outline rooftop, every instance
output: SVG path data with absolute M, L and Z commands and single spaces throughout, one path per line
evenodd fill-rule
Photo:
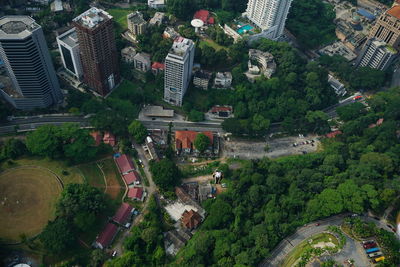
M 119 170 L 120 170 L 121 173 L 127 173 L 135 169 L 132 161 L 126 154 L 122 154 L 121 156 L 115 159 L 116 162 Z
M 131 206 L 127 203 L 122 203 L 120 207 L 115 214 L 113 218 L 113 222 L 114 221 L 121 224 L 125 224 L 131 214 L 133 207 Z
M 395 6 L 391 8 L 386 12 L 389 14 L 397 18 L 398 19 L 400 19 L 400 6 Z
M 112 18 L 113 17 L 103 10 L 95 7 L 94 6 L 77 17 L 73 19 L 73 21 L 84 26 L 88 28 L 93 28 L 100 24 L 104 21 Z
M 149 105 L 151 106 L 147 106 L 142 110 L 144 111 L 144 115 L 150 117 L 173 117 L 174 115 L 174 110 L 166 109 L 165 109 L 161 106 L 155 106 Z
M 183 214 L 181 219 L 182 223 L 183 226 L 188 229 L 193 229 L 197 227 L 201 222 L 202 221 L 202 217 L 195 211 L 192 209 L 189 211 L 185 210 Z
M 136 60 L 141 62 L 145 62 L 150 64 L 151 60 L 151 56 L 149 54 L 145 53 L 141 52 L 143 53 L 138 53 L 133 57 L 135 61 Z
M 176 149 L 191 149 L 195 148 L 194 143 L 194 141 L 196 137 L 200 132 L 190 131 L 176 131 L 175 134 Z M 213 144 L 213 136 L 212 132 L 206 131 L 208 132 L 201 132 L 204 134 L 210 139 L 210 144 Z
M 35 20 L 28 16 L 5 16 L 0 19 L 0 39 L 13 39 L 18 38 L 23 39 L 30 35 L 32 32 L 41 27 L 35 21 Z
M 115 225 L 109 222 L 97 238 L 96 241 L 96 242 L 101 244 L 104 247 L 102 248 L 109 246 L 112 241 L 117 233 L 118 229 L 119 228 Z
M 128 184 L 134 184 L 132 183 L 140 181 L 140 178 L 137 172 L 136 171 L 132 171 L 127 174 L 123 175 L 123 178 L 126 183 L 126 184 L 130 185 Z
M 127 15 L 127 19 L 133 23 L 134 24 L 142 24 L 147 22 L 143 19 L 143 14 L 141 12 L 137 11 L 132 13 L 131 13 Z
M 142 199 L 143 195 L 143 189 L 140 187 L 135 187 L 133 188 L 129 188 L 127 196 L 130 198 L 141 199 Z
M 188 50 L 194 45 L 192 40 L 186 38 L 180 37 L 178 37 L 174 42 L 169 52 L 170 54 L 177 55 L 183 57 Z
M 77 34 L 75 28 L 73 28 L 58 36 L 57 39 L 63 42 L 70 47 L 74 47 L 78 45 L 79 45 Z
M 207 71 L 201 70 L 199 70 L 195 72 L 194 77 L 200 78 L 203 79 L 209 79 L 207 80 L 211 79 L 212 75 L 212 73 Z

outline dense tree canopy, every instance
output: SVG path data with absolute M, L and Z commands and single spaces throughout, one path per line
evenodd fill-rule
M 48 224 L 38 238 L 44 243 L 45 248 L 51 253 L 56 255 L 63 252 L 68 249 L 74 244 L 75 240 L 75 233 L 71 229 L 68 222 L 63 219 L 58 219 Z
M 162 190 L 167 191 L 171 191 L 173 190 L 175 186 L 179 184 L 181 179 L 181 175 L 180 171 L 173 161 L 169 159 L 165 158 L 166 159 L 163 159 L 158 162 L 151 162 L 150 167 L 150 171 L 152 172 L 154 181 Z
M 136 142 L 140 144 L 144 142 L 146 137 L 147 137 L 147 129 L 140 121 L 136 120 L 133 120 L 130 125 L 129 123 L 128 130 L 131 135 L 132 135 Z
M 202 133 L 199 133 L 196 137 L 194 141 L 194 145 L 199 152 L 202 153 L 209 147 L 211 142 L 208 136 Z

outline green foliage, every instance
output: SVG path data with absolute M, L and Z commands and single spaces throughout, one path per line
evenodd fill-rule
M 21 156 L 25 154 L 27 150 L 25 143 L 18 139 L 12 138 L 7 140 L 4 144 L 0 146 L 0 160 L 5 159 L 16 159 Z
M 147 29 L 146 33 L 138 36 L 138 48 L 139 52 L 144 52 L 152 54 L 152 61 L 163 62 L 168 52 L 172 45 L 172 40 L 167 38 L 165 39 L 162 38 L 162 34 L 166 26 L 154 26 Z
M 317 47 L 335 40 L 335 24 L 332 22 L 335 18 L 335 13 L 332 6 L 319 0 L 294 0 L 289 13 L 287 24 L 288 29 L 293 33 L 304 47 L 308 49 Z
M 94 140 L 90 135 L 88 130 L 84 129 L 80 129 L 76 124 L 63 124 L 62 126 L 46 125 L 39 127 L 33 132 L 28 135 L 26 141 L 26 145 L 28 149 L 32 154 L 51 158 L 65 158 L 72 163 L 83 162 L 92 160 L 96 155 L 97 149 L 94 145 Z
M 353 120 L 364 114 L 365 114 L 365 107 L 362 103 L 358 102 L 343 106 L 337 108 L 336 111 L 339 116 L 340 119 L 344 121 L 348 121 Z
M 59 218 L 54 221 L 48 223 L 48 224 L 40 235 L 39 238 L 49 252 L 56 255 L 59 254 L 72 247 L 75 241 L 75 237 L 74 233 L 71 229 L 68 222 L 65 219 Z
M 161 189 L 165 191 L 173 191 L 174 187 L 180 183 L 181 178 L 181 174 L 178 168 L 174 162 L 171 160 L 166 158 L 164 159 L 163 159 L 158 162 L 151 162 L 150 165 L 150 170 L 153 176 L 154 181 L 160 188 Z
M 147 130 L 145 126 L 139 121 L 138 120 L 134 120 L 129 124 L 128 129 L 129 133 L 132 135 L 136 142 L 140 144 L 144 142 L 146 137 L 147 137 Z
M 199 133 L 196 137 L 194 141 L 194 145 L 197 150 L 201 153 L 202 153 L 206 150 L 207 150 L 210 145 L 211 142 L 208 136 L 202 133 Z
M 195 122 L 199 122 L 204 120 L 204 113 L 201 112 L 193 109 L 193 110 L 190 111 L 188 116 L 188 120 L 191 121 Z

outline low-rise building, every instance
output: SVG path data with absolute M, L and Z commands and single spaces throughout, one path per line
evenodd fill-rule
M 208 10 L 200 10 L 196 11 L 193 18 L 196 19 L 201 19 L 199 20 L 203 21 L 204 25 L 212 24 L 216 23 L 215 22 L 214 18 L 213 18 Z
M 106 226 L 96 239 L 95 243 L 94 244 L 95 247 L 100 249 L 104 249 L 111 245 L 118 232 L 118 228 L 115 224 L 109 223 Z
M 141 12 L 137 11 L 134 12 L 127 15 L 127 19 L 128 29 L 132 35 L 136 36 L 142 34 L 144 34 L 146 29 L 147 23 L 143 18 L 143 14 Z
M 232 81 L 232 74 L 229 72 L 217 72 L 214 81 L 214 88 L 224 89 L 229 88 L 231 87 Z
M 151 68 L 151 58 L 149 54 L 145 53 L 138 53 L 134 56 L 133 60 L 133 64 L 135 69 L 142 72 L 146 72 L 150 70 Z
M 347 92 L 347 91 L 343 83 L 342 83 L 332 75 L 330 74 L 328 74 L 328 82 L 332 88 L 333 88 L 336 94 L 340 96 L 344 96 Z
M 192 210 L 187 211 L 187 210 L 182 214 L 181 221 L 182 226 L 190 231 L 194 230 L 195 229 L 199 226 L 202 221 L 202 217 L 195 211 L 191 209 Z
M 164 72 L 165 66 L 165 64 L 158 62 L 153 62 L 152 66 L 151 67 L 152 72 L 154 75 L 158 75 Z
M 121 51 L 122 60 L 127 63 L 133 63 L 134 59 L 135 54 L 136 56 L 136 51 L 134 47 L 130 46 L 123 48 Z
M 136 170 L 132 170 L 132 171 L 126 174 L 122 175 L 124 180 L 127 185 L 139 185 L 141 180 L 139 175 Z
M 147 2 L 149 7 L 152 8 L 157 9 L 164 8 L 166 6 L 165 1 L 166 0 L 148 0 L 148 2 Z
M 192 153 L 196 153 L 200 152 L 195 148 L 194 142 L 197 136 L 200 132 L 190 131 L 176 131 L 175 134 L 175 148 L 178 154 L 183 153 L 189 154 Z M 208 132 L 201 132 L 204 134 L 208 137 L 210 141 L 210 145 L 206 152 L 212 152 L 213 150 L 213 146 L 214 138 L 212 132 L 206 131 Z
M 161 159 L 160 158 L 155 147 L 155 145 L 151 137 L 147 136 L 145 142 L 146 140 L 146 146 L 151 159 L 157 162 Z
M 166 18 L 165 13 L 161 12 L 156 12 L 154 16 L 150 19 L 149 24 L 149 25 L 154 26 L 160 26 L 165 23 Z
M 135 209 L 127 203 L 122 203 L 121 205 L 113 217 L 112 220 L 116 223 L 122 226 L 126 226 L 126 225 L 131 219 L 133 212 Z
M 108 144 L 113 147 L 116 145 L 116 138 L 113 134 L 109 132 L 105 132 L 103 138 L 103 142 L 106 144 Z
M 249 63 L 250 67 L 252 65 L 251 61 L 256 61 L 258 64 L 258 66 L 265 77 L 269 79 L 276 70 L 277 66 L 274 59 L 273 55 L 270 53 L 255 49 L 250 49 L 249 52 Z
M 132 187 L 134 188 L 129 188 L 127 194 L 128 198 L 133 199 L 131 200 L 141 201 L 143 202 L 145 195 L 143 188 L 139 187 Z
M 233 117 L 233 110 L 232 106 L 221 106 L 217 105 L 215 106 L 214 106 L 210 109 L 209 114 L 211 114 L 213 117 L 218 118 L 224 119 L 228 118 Z
M 194 74 L 193 82 L 194 86 L 200 88 L 204 90 L 207 90 L 209 86 L 209 81 L 211 80 L 212 74 L 213 73 L 203 70 L 198 70 L 200 71 L 196 71 Z
M 134 171 L 135 169 L 134 165 L 130 157 L 129 157 L 125 154 L 123 154 L 118 157 L 115 158 L 115 161 L 119 170 L 122 175 L 128 174 L 130 172 Z
M 173 40 L 180 36 L 181 35 L 177 32 L 175 30 L 173 27 L 168 27 L 170 26 L 166 27 L 163 33 L 163 37 L 166 38 L 172 39 Z

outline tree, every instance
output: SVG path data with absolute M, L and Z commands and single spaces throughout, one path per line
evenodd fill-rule
M 0 152 L 0 158 L 6 158 L 15 159 L 23 155 L 27 152 L 27 147 L 26 149 L 25 143 L 18 139 L 12 138 L 6 141 Z
M 163 159 L 158 162 L 151 162 L 150 165 L 150 171 L 152 172 L 154 181 L 162 190 L 167 191 L 172 191 L 174 187 L 175 186 L 179 184 L 181 179 L 181 174 L 178 168 L 172 160 L 164 158 L 166 159 Z
M 73 219 L 74 223 L 77 228 L 83 232 L 88 231 L 93 227 L 96 221 L 96 217 L 93 213 L 83 212 L 79 212 Z
M 107 257 L 107 256 L 103 250 L 99 249 L 96 249 L 91 252 L 90 263 L 90 267 L 95 267 L 102 266 L 102 264 L 106 261 Z
M 135 120 L 131 122 L 132 123 L 128 126 L 128 130 L 131 135 L 132 135 L 136 142 L 141 143 L 143 143 L 148 134 L 147 131 L 146 127 L 139 121 L 137 120 Z
M 191 121 L 195 122 L 199 122 L 204 120 L 204 113 L 196 110 L 192 109 L 189 114 L 188 116 L 188 120 Z
M 26 145 L 28 149 L 32 154 L 51 158 L 55 158 L 62 155 L 62 142 L 58 135 L 58 130 L 57 126 L 51 125 L 44 125 L 39 127 L 34 131 L 28 134 L 26 141 Z
M 167 3 L 167 8 L 169 12 L 173 14 L 178 18 L 182 20 L 185 20 L 189 18 L 193 14 L 196 9 L 196 1 L 188 0 L 169 0 Z
M 365 107 L 362 103 L 358 102 L 343 106 L 337 108 L 336 111 L 340 118 L 340 119 L 344 121 L 348 121 L 353 120 L 364 114 L 365 114 Z
M 51 253 L 55 255 L 61 253 L 65 250 L 72 247 L 75 241 L 75 236 L 73 232 L 70 227 L 68 222 L 62 218 L 59 218 L 52 222 L 50 221 L 38 238 L 43 242 L 45 248 Z
M 203 133 L 198 133 L 194 141 L 194 145 L 197 150 L 201 153 L 202 153 L 206 150 L 207 150 L 210 145 L 210 140 L 208 136 Z

